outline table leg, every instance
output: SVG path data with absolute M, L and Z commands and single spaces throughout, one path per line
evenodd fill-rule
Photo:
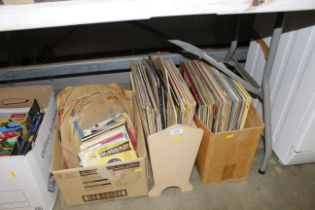
M 272 145 L 271 122 L 271 114 L 270 91 L 270 78 L 273 66 L 279 43 L 283 29 L 284 21 L 284 13 L 278 13 L 277 16 L 276 21 L 271 40 L 269 53 L 267 59 L 264 70 L 263 81 L 263 111 L 265 126 L 265 155 L 259 170 L 259 173 L 264 174 L 268 167 L 270 160 L 272 156 Z

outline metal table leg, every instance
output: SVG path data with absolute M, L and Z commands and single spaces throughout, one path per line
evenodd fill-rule
M 269 162 L 272 156 L 272 145 L 271 122 L 271 114 L 270 91 L 270 78 L 272 70 L 280 39 L 283 30 L 284 20 L 284 13 L 278 13 L 276 21 L 271 40 L 269 53 L 267 59 L 264 70 L 263 81 L 262 88 L 263 86 L 263 111 L 265 126 L 265 155 L 258 173 L 264 174 L 268 168 Z

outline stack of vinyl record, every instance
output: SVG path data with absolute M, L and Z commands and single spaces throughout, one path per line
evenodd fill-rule
M 213 132 L 230 131 L 232 130 L 243 129 L 246 121 L 247 115 L 251 102 L 251 97 L 244 87 L 238 82 L 228 77 L 222 73 L 203 62 L 195 60 L 197 61 L 189 61 L 181 65 L 181 71 L 197 103 L 197 110 L 196 112 L 199 119 L 203 121 L 206 126 Z
M 144 129 L 147 134 L 152 134 L 177 123 L 179 124 L 192 125 L 193 123 L 193 118 L 196 106 L 196 102 L 180 72 L 171 59 L 164 60 L 160 58 L 151 58 L 148 60 L 144 60 L 143 64 L 131 64 L 132 77 L 131 75 L 132 86 L 135 92 L 140 109 L 140 113 L 142 116 L 144 123 Z

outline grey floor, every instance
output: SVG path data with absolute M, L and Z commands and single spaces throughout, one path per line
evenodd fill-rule
M 257 152 L 253 165 L 248 178 L 244 180 L 223 183 L 211 185 L 202 185 L 196 169 L 193 170 L 192 181 L 194 188 L 191 192 L 181 193 L 177 188 L 165 190 L 160 197 L 143 197 L 106 202 L 81 206 L 67 207 L 60 194 L 54 210 L 64 209 L 65 210 L 89 210 L 87 209 L 99 210 L 103 209 L 110 210 L 120 210 L 124 209 L 129 210 L 134 209 L 138 210 L 157 209 L 162 209 L 167 210 L 176 209 L 181 210 L 196 209 L 200 210 L 204 209 L 211 210 L 258 210 L 262 209 L 279 210 L 302 210 L 315 209 L 315 164 L 310 164 L 295 166 L 281 166 L 274 158 L 271 162 L 268 172 L 264 175 L 257 174 L 258 168 L 263 156 L 263 149 L 260 147 Z

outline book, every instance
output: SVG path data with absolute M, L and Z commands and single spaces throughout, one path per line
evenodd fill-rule
M 116 125 L 114 125 L 112 126 L 98 134 L 94 136 L 88 140 L 83 142 L 80 146 L 81 151 L 87 149 L 88 149 L 96 145 L 101 144 L 107 143 L 113 136 L 121 135 L 125 137 L 127 139 L 129 139 L 129 136 L 127 127 L 126 123 L 120 123 Z M 113 138 L 112 140 L 114 140 Z
M 98 127 L 93 126 L 94 131 L 97 128 L 97 132 L 94 132 L 90 135 L 86 136 L 85 141 L 81 142 L 79 156 L 82 166 L 86 166 L 111 163 L 117 161 L 121 161 L 133 159 L 137 158 L 136 148 L 134 143 L 135 139 L 133 133 L 131 132 L 132 126 L 128 126 L 128 121 L 115 121 L 118 119 L 122 119 L 122 117 L 127 117 L 128 120 L 130 118 L 124 113 L 120 113 L 111 118 L 104 121 L 100 123 L 101 127 Z M 103 122 L 107 122 L 106 124 Z
M 131 141 L 123 137 L 121 138 L 114 143 L 110 144 L 106 144 L 100 147 L 96 147 L 88 150 L 85 150 L 79 153 L 79 155 L 82 166 L 104 165 L 110 163 L 128 160 L 132 160 L 137 158 L 136 152 L 135 151 L 131 143 Z

